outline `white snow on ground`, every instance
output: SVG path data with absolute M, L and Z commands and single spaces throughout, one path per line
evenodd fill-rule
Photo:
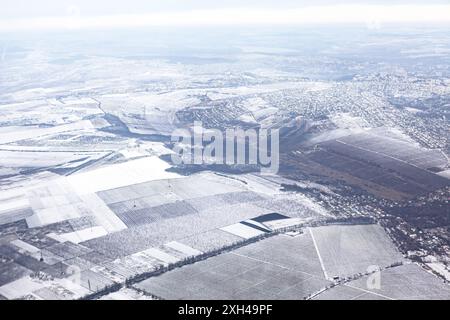
M 257 228 L 261 228 L 267 231 L 268 232 L 269 232 L 272 230 L 264 224 L 253 220 L 245 220 L 246 223 L 253 225 Z
M 324 264 L 323 259 L 321 255 L 316 241 L 312 230 L 313 229 L 309 228 L 308 229 L 310 233 L 311 238 L 312 238 L 315 249 L 320 262 L 321 268 L 324 275 L 325 279 L 330 279 L 327 272 Z
M 81 195 L 77 196 L 75 191 L 64 177 L 55 179 L 36 188 L 30 189 L 28 193 L 31 206 L 35 214 L 26 218 L 27 223 L 29 227 L 37 227 L 84 216 L 94 216 L 97 222 L 97 225 L 102 227 L 108 232 L 114 232 L 126 229 L 126 225 L 115 215 L 95 193 Z
M 246 114 L 244 114 L 240 116 L 239 115 L 238 120 L 241 121 L 249 123 L 255 123 L 255 124 L 257 123 L 255 119 L 252 115 Z
M 144 142 L 140 142 L 140 143 L 139 147 L 142 149 L 150 150 L 156 155 L 161 155 L 170 154 L 174 153 L 171 149 L 167 148 L 163 143 L 159 142 L 154 142 L 146 141 Z
M 306 196 L 302 194 L 296 194 L 297 198 L 300 200 L 301 200 L 302 205 L 303 205 L 308 208 L 321 215 L 324 216 L 330 217 L 331 215 L 323 206 L 318 203 L 315 202 Z
M 29 253 L 36 253 L 40 252 L 40 249 L 19 239 L 15 240 L 10 242 L 10 243 L 22 250 Z
M 79 279 L 77 275 L 75 274 L 76 275 L 72 275 L 70 279 L 66 278 L 62 279 L 56 279 L 52 281 L 52 285 L 53 283 L 62 287 L 72 292 L 75 295 L 70 299 L 75 299 L 80 298 L 86 295 L 92 293 L 86 288 L 85 288 L 79 284 Z
M 19 170 L 22 168 L 34 167 L 35 168 L 48 168 L 54 166 L 74 167 L 76 161 L 78 166 L 89 161 L 85 158 L 90 158 L 92 160 L 99 158 L 106 153 L 99 152 L 85 151 L 78 150 L 78 152 L 59 150 L 61 151 L 53 150 L 49 150 L 49 148 L 43 147 L 32 148 L 26 147 L 6 147 L 1 146 L 0 155 L 0 167 Z M 5 149 L 10 149 L 9 151 Z
M 24 209 L 28 209 L 30 205 L 28 199 L 25 198 L 25 194 L 22 188 L 12 188 L 14 189 L 6 190 L 0 192 L 0 224 L 8 223 L 20 220 L 29 214 Z M 24 214 L 17 214 L 21 209 Z
M 307 82 L 308 85 L 305 91 L 306 92 L 312 92 L 323 91 L 331 88 L 332 86 L 332 84 L 331 83 L 323 82 Z
M 35 210 L 35 214 L 31 216 L 26 218 L 27 223 L 30 228 L 38 227 L 71 219 L 77 218 L 81 216 L 80 209 L 73 205 L 70 204 L 56 207 L 50 207 L 43 209 Z
M 225 88 L 216 89 L 214 93 L 212 92 L 208 93 L 208 97 L 214 100 L 214 96 L 216 91 L 219 95 L 219 99 L 223 97 L 223 93 L 231 96 L 236 95 L 248 95 L 255 94 L 259 93 L 272 92 L 280 90 L 295 89 L 303 89 L 306 91 L 319 91 L 328 89 L 331 85 L 327 83 L 321 82 L 279 82 L 281 83 L 261 84 L 249 86 L 244 86 Z
M 119 151 L 125 158 L 130 159 L 144 156 L 145 155 L 146 155 L 145 151 L 143 151 L 138 148 L 127 148 Z
M 98 225 L 102 226 L 107 232 L 114 232 L 122 230 L 128 227 L 119 219 L 115 213 L 111 211 L 107 205 L 94 193 L 91 194 L 87 194 L 80 196 L 90 210 L 96 221 Z
M 66 105 L 84 105 L 88 104 L 96 106 L 98 103 L 93 99 L 89 97 L 67 97 L 69 98 L 65 98 L 61 99 L 61 102 Z
M 84 120 L 73 123 L 61 125 L 53 127 L 44 128 L 34 127 L 25 129 L 20 126 L 21 130 L 17 130 L 16 127 L 12 127 L 9 132 L 3 132 L 0 136 L 0 144 L 4 144 L 26 139 L 55 134 L 72 131 L 86 130 L 90 130 L 94 129 L 90 121 Z
M 56 234 L 52 232 L 53 233 L 49 233 L 46 235 L 47 237 L 52 239 L 61 243 L 67 241 L 67 240 L 60 235 Z
M 339 114 L 332 116 L 331 120 L 337 127 L 342 128 L 349 129 L 360 130 L 366 127 L 370 127 L 368 123 L 363 118 L 354 116 L 348 113 L 339 113 Z
M 138 292 L 135 290 L 128 288 L 123 288 L 116 292 L 114 292 L 100 298 L 100 300 L 149 300 L 153 300 L 152 298 L 143 294 Z
M 310 139 L 305 143 L 305 145 L 310 146 L 321 143 L 325 141 L 327 141 L 337 139 L 354 134 L 362 133 L 368 130 L 369 129 L 357 128 L 338 128 L 340 129 L 336 129 L 320 133 L 316 135 Z
M 278 112 L 278 108 L 274 107 L 269 107 L 267 108 L 255 111 L 252 112 L 255 119 L 260 120 L 276 114 Z
M 221 228 L 221 230 L 222 230 L 240 237 L 246 239 L 247 239 L 258 236 L 262 234 L 264 234 L 264 232 L 254 228 L 238 223 L 236 224 L 231 225 Z
M 450 272 L 443 263 L 430 263 L 426 264 L 435 272 L 438 273 L 444 277 L 448 281 L 450 281 Z
M 41 288 L 46 287 L 42 282 L 32 279 L 29 277 L 25 277 L 12 282 L 11 282 L 0 287 L 0 294 L 6 298 L 10 300 L 19 298 Z
M 112 189 L 135 184 L 155 180 L 181 178 L 178 174 L 164 171 L 171 166 L 157 157 L 148 157 L 144 158 L 107 166 L 90 171 L 77 174 L 67 177 L 68 180 L 78 194 L 85 194 Z
M 136 140 L 132 140 L 127 147 L 119 151 L 125 158 L 130 159 L 139 157 L 150 156 L 159 156 L 164 155 L 171 154 L 174 152 L 163 145 L 165 144 L 159 142 L 148 142 L 150 141 L 142 142 L 137 142 Z
M 115 292 L 113 292 L 105 296 L 103 296 L 99 299 L 102 300 L 116 300 L 121 301 L 134 300 L 131 296 L 123 292 L 119 291 Z
M 424 111 L 416 108 L 409 107 L 405 107 L 405 110 L 414 114 L 421 113 Z
M 270 195 L 275 195 L 281 193 L 279 184 L 264 178 L 255 174 L 247 174 L 243 175 L 234 176 L 238 179 L 246 182 L 245 186 L 248 190 L 259 193 Z
M 388 266 L 394 263 L 403 262 L 404 258 L 403 256 L 394 245 L 382 227 L 376 224 L 369 224 L 367 225 L 331 225 L 309 228 L 310 233 L 316 246 L 316 250 L 323 263 L 323 267 L 330 278 L 339 277 L 345 277 L 367 271 L 367 268 L 374 265 L 382 267 Z
M 22 188 L 20 187 L 14 187 L 14 188 L 2 190 L 2 191 L 0 194 L 0 205 L 2 205 L 6 202 L 10 201 L 19 200 L 24 197 L 24 192 Z
M 301 224 L 305 222 L 305 219 L 295 218 L 290 218 L 286 219 L 283 219 L 275 220 L 264 222 L 264 225 L 269 228 L 273 230 L 289 227 Z
M 164 246 L 168 247 L 185 254 L 189 256 L 194 256 L 202 254 L 203 252 L 200 251 L 184 244 L 174 241 L 167 243 Z
M 25 198 L 16 198 L 18 199 L 13 199 L 5 201 L 4 202 L 1 198 L 0 201 L 0 215 L 5 212 L 9 212 L 11 211 L 25 208 L 29 206 L 29 201 Z
M 34 214 L 26 219 L 29 227 L 38 227 L 40 226 L 86 215 L 87 208 L 83 207 L 79 198 L 74 195 L 75 192 L 68 185 L 64 180 L 64 178 L 57 178 L 30 188 L 26 192 L 30 205 L 33 210 Z
M 175 263 L 179 261 L 179 259 L 156 248 L 151 248 L 144 251 L 142 252 L 145 254 L 146 254 L 163 262 L 166 264 Z
M 59 235 L 61 238 L 76 244 L 93 239 L 107 235 L 109 233 L 102 226 L 98 226 L 98 227 L 87 228 L 82 230 L 74 231 L 76 232 L 67 233 Z
M 29 277 L 25 277 L 9 283 L 4 285 L 0 287 L 0 294 L 10 300 L 17 299 L 43 288 L 63 288 L 70 291 L 72 293 L 69 299 L 75 299 L 80 298 L 90 293 L 90 291 L 77 283 L 77 275 L 73 275 L 70 279 L 63 279 L 45 280 L 41 280 Z
M 450 179 L 450 169 L 448 170 L 442 171 L 438 173 L 437 174 L 448 179 Z

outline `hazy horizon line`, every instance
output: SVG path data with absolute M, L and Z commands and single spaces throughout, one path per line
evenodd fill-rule
M 450 23 L 450 4 L 448 5 L 340 5 L 312 6 L 286 10 L 286 9 L 273 10 L 263 9 L 239 8 L 196 10 L 172 12 L 162 12 L 135 14 L 125 14 L 86 16 L 75 10 L 70 15 L 57 17 L 52 16 L 48 17 L 0 19 L 0 32 L 39 30 L 59 30 L 98 29 L 152 27 L 188 26 L 194 27 L 211 26 L 272 26 L 323 25 L 365 24 L 370 28 L 380 28 L 383 24 L 408 23 L 430 23 L 435 24 Z

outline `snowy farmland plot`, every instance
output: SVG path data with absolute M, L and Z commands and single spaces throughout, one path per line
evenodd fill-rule
M 374 266 L 385 267 L 403 261 L 403 257 L 394 246 L 382 228 L 378 225 L 344 226 L 337 225 L 314 228 L 310 228 L 310 232 L 322 261 L 323 268 L 328 278 L 340 277 L 344 277 L 366 272 L 370 266 Z
M 163 161 L 155 157 L 147 157 L 140 159 L 130 161 L 101 168 L 70 176 L 68 180 L 78 194 L 89 193 L 93 193 L 116 188 L 153 180 L 159 180 L 179 177 L 178 175 L 173 173 L 169 173 L 164 170 L 170 167 Z
M 358 226 L 330 226 L 305 229 L 303 234 L 293 237 L 282 235 L 268 238 L 211 258 L 169 272 L 163 275 L 145 280 L 134 286 L 148 294 L 167 299 L 249 299 L 318 299 L 448 299 L 450 289 L 441 281 L 417 265 L 409 262 L 403 264 L 401 255 L 394 251 L 388 253 L 378 252 L 373 258 L 363 257 L 356 258 L 366 249 L 379 246 L 386 236 L 380 227 L 373 225 L 362 225 Z M 341 228 L 353 228 L 354 237 L 368 234 L 359 251 L 352 257 L 347 249 L 334 253 L 335 257 L 347 268 L 346 278 L 353 279 L 347 282 L 336 282 L 334 270 L 329 267 L 329 252 L 323 251 L 322 243 L 317 245 L 317 235 L 326 232 L 334 233 Z M 371 277 L 378 276 L 369 269 L 365 269 L 367 265 L 374 266 L 376 262 L 380 263 L 380 278 L 380 288 L 374 288 Z M 349 269 L 347 264 L 355 263 L 357 269 Z M 407 287 L 408 291 L 403 291 L 403 287 Z M 330 241 L 337 241 L 332 236 Z M 357 273 L 350 275 L 351 271 Z M 341 280 L 346 276 L 341 275 Z
M 279 236 L 261 241 L 243 248 L 178 269 L 156 278 L 146 280 L 136 285 L 136 287 L 154 295 L 169 299 L 249 299 L 302 299 L 330 283 L 323 276 L 311 239 L 305 233 L 304 237 L 293 238 L 284 236 Z M 219 282 L 220 286 L 211 284 Z
M 447 285 L 431 274 L 427 273 L 419 266 L 415 264 L 409 264 L 382 271 L 376 281 L 379 282 L 379 287 L 369 286 L 374 281 L 367 276 L 360 279 L 352 281 L 343 286 L 333 288 L 319 295 L 314 299 L 335 300 L 339 299 L 376 300 L 394 300 L 398 299 L 407 300 L 448 300 L 450 297 L 450 290 Z

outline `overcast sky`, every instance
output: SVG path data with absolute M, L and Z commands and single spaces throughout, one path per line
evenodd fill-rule
M 276 24 L 323 23 L 363 22 L 370 20 L 384 22 L 409 22 L 413 21 L 436 22 L 450 22 L 450 0 L 433 0 L 429 1 L 411 0 L 358 0 L 346 0 L 342 1 L 322 0 L 309 1 L 299 0 L 138 0 L 0 0 L 0 31 L 6 31 L 18 29 L 85 28 L 126 27 L 154 25 L 213 24 Z

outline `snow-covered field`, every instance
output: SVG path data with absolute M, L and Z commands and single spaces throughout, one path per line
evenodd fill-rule
M 150 181 L 155 180 L 172 179 L 182 177 L 177 174 L 165 171 L 170 167 L 166 162 L 156 157 L 148 157 L 144 158 L 107 166 L 97 169 L 69 176 L 67 180 L 73 187 L 77 194 L 85 194 L 92 193 Z
M 317 252 L 321 259 L 324 271 L 330 279 L 336 276 L 342 277 L 355 275 L 355 274 L 367 272 L 368 268 L 372 266 L 377 266 L 383 268 L 395 263 L 402 262 L 404 259 L 400 252 L 398 251 L 381 226 L 377 225 L 330 225 L 310 229 L 311 234 L 315 242 Z
M 175 257 L 163 251 L 156 248 L 151 248 L 146 250 L 142 253 L 144 253 L 161 261 L 166 264 L 174 263 L 178 261 L 179 260 Z
M 98 225 L 102 226 L 106 231 L 110 232 L 114 232 L 122 230 L 127 228 L 126 226 L 109 208 L 96 194 L 93 193 L 81 195 L 81 198 L 90 210 L 90 211 Z
M 39 248 L 37 248 L 34 246 L 19 239 L 9 242 L 21 250 L 28 253 L 33 254 L 37 253 L 41 251 Z
M 60 234 L 59 236 L 63 239 L 77 244 L 81 242 L 87 241 L 92 239 L 107 235 L 108 233 L 104 227 L 100 226 L 96 227 L 88 228 L 85 229 L 76 231 L 69 233 Z
M 448 267 L 442 263 L 434 262 L 436 263 L 427 263 L 428 268 L 429 267 L 435 272 L 439 274 L 447 280 L 445 281 L 450 281 L 450 271 L 449 267 Z
M 120 290 L 107 295 L 100 298 L 102 299 L 99 300 L 149 300 L 153 300 L 152 298 L 148 296 L 138 292 L 137 291 L 130 288 L 124 288 Z
M 220 228 L 222 230 L 238 236 L 242 238 L 247 239 L 255 237 L 264 234 L 264 231 L 259 230 L 255 228 L 239 223 L 228 226 Z
M 196 249 L 190 247 L 182 243 L 175 241 L 174 241 L 164 244 L 164 246 L 169 247 L 185 254 L 188 256 L 195 256 L 201 254 L 202 254 L 202 252 Z
M 28 277 L 25 277 L 9 283 L 0 287 L 0 294 L 8 299 L 16 299 L 29 294 L 36 290 L 43 288 L 45 284 L 36 280 L 32 279 Z
M 86 130 L 93 130 L 94 128 L 89 120 L 79 121 L 74 123 L 66 124 L 58 125 L 60 126 L 42 128 L 36 127 L 20 127 L 20 130 L 16 127 L 8 128 L 3 128 L 4 133 L 3 131 L 0 135 L 0 144 L 5 144 L 17 141 L 26 139 L 46 136 L 71 132 L 75 131 Z

